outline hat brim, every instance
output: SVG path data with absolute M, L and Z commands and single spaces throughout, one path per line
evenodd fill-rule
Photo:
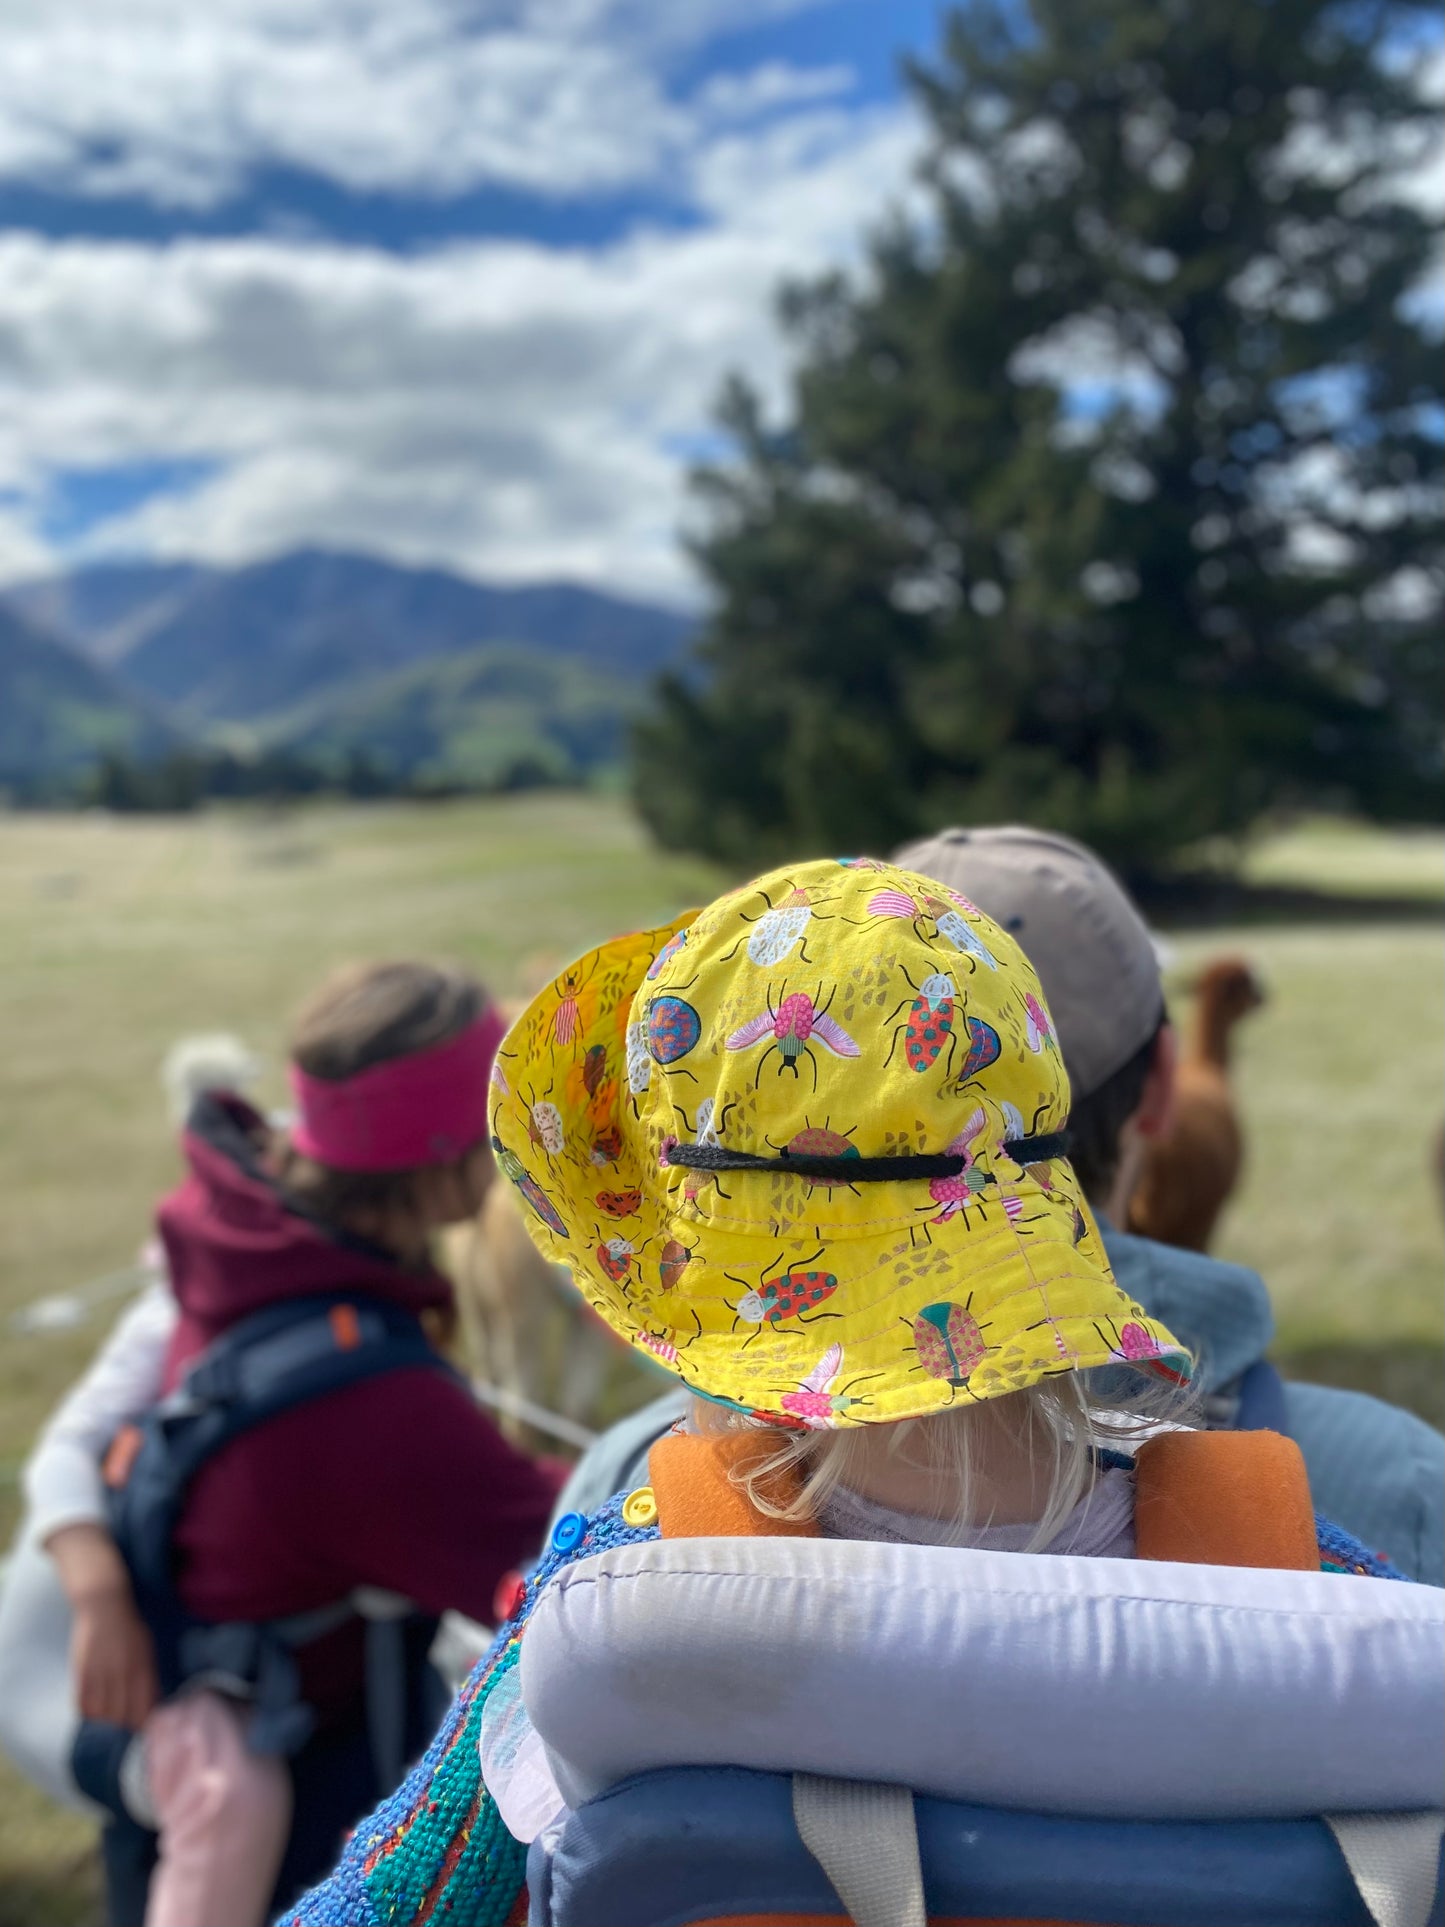
M 1188 1354 L 1118 1286 L 1072 1169 L 1063 1159 L 1023 1168 L 996 1154 L 975 1191 L 920 1182 L 869 1184 L 867 1221 L 820 1226 L 816 1204 L 845 1185 L 845 1175 L 818 1181 L 784 1171 L 714 1173 L 668 1166 L 640 1120 L 636 1097 L 665 1069 L 633 1015 L 633 999 L 698 912 L 656 929 L 620 937 L 587 954 L 536 997 L 503 1042 L 493 1071 L 492 1130 L 501 1169 L 518 1189 L 532 1236 L 547 1255 L 567 1265 L 586 1301 L 621 1338 L 670 1369 L 697 1394 L 800 1430 L 902 1420 L 1000 1396 L 1068 1371 L 1122 1365 L 1178 1384 L 1190 1376 Z M 754 1195 L 744 1213 L 734 1201 L 743 1186 L 766 1186 L 766 1209 Z

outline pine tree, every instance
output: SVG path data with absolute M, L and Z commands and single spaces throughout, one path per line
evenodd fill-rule
M 663 681 L 637 742 L 638 800 L 661 840 L 737 860 L 888 845 L 947 821 L 1023 818 L 1080 833 L 1138 875 L 1206 836 L 1238 837 L 1269 808 L 1316 802 L 1401 818 L 1440 808 L 1435 631 L 1445 582 L 1438 357 L 1420 288 L 1439 228 L 1401 189 L 1438 134 L 1420 85 L 1423 7 L 1271 0 L 979 0 L 952 17 L 939 64 L 912 74 L 929 123 L 925 215 L 874 236 L 861 285 L 839 277 L 785 295 L 782 313 L 799 349 L 788 422 L 770 427 L 748 387 L 734 382 L 721 411 L 739 457 L 698 477 L 706 527 L 694 549 L 716 601 L 693 670 Z

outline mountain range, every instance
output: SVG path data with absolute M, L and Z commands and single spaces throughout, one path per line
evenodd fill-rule
M 411 569 L 361 555 L 306 549 L 235 569 L 156 563 L 101 564 L 9 588 L 0 603 L 0 782 L 66 774 L 111 749 L 142 758 L 179 743 L 295 748 L 324 763 L 359 753 L 394 773 L 486 782 L 521 758 L 559 777 L 576 776 L 614 759 L 652 675 L 682 652 L 694 625 L 678 612 L 563 583 L 499 588 L 434 569 Z M 4 715 L 22 684 L 24 706 Z

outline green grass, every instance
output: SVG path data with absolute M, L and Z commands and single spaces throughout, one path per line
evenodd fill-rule
M 212 814 L 182 820 L 0 817 L 0 1179 L 0 1326 L 28 1300 L 123 1266 L 146 1233 L 151 1205 L 177 1172 L 155 1073 L 166 1046 L 187 1030 L 233 1028 L 271 1057 L 269 1098 L 281 1098 L 281 1053 L 289 1013 L 328 967 L 350 958 L 403 953 L 447 954 L 475 967 L 502 993 L 516 993 L 598 938 L 708 898 L 724 879 L 704 865 L 651 852 L 619 799 L 552 795 L 479 802 Z M 1176 980 L 1221 950 L 1242 949 L 1268 978 L 1272 1000 L 1239 1034 L 1237 1083 L 1250 1141 L 1248 1173 L 1222 1229 L 1220 1253 L 1260 1267 L 1274 1292 L 1283 1349 L 1333 1378 L 1377 1385 L 1429 1410 L 1440 1385 L 1442 1219 L 1427 1174 L 1427 1143 L 1441 1115 L 1442 1010 L 1439 929 L 1420 923 L 1319 922 L 1180 935 Z M 0 1927 L 61 1927 L 93 1917 L 95 1880 L 85 1823 L 56 1813 L 0 1767 Z M 1313 823 L 1259 844 L 1248 858 L 1251 881 L 1357 894 L 1440 896 L 1445 839 Z M 6 1336 L 0 1356 L 0 1535 L 15 1519 L 14 1473 L 42 1417 L 98 1344 L 101 1320 L 64 1336 Z

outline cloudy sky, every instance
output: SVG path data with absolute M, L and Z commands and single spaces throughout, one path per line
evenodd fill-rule
M 774 393 L 783 362 L 769 302 L 778 278 L 850 258 L 861 228 L 905 190 L 920 130 L 898 81 L 898 53 L 935 44 L 938 0 L 295 0 L 0 0 L 0 580 L 117 553 L 236 562 L 305 542 L 352 546 L 508 581 L 560 576 L 678 601 L 693 592 L 677 543 L 686 463 L 707 445 L 711 403 L 725 371 L 741 367 Z

